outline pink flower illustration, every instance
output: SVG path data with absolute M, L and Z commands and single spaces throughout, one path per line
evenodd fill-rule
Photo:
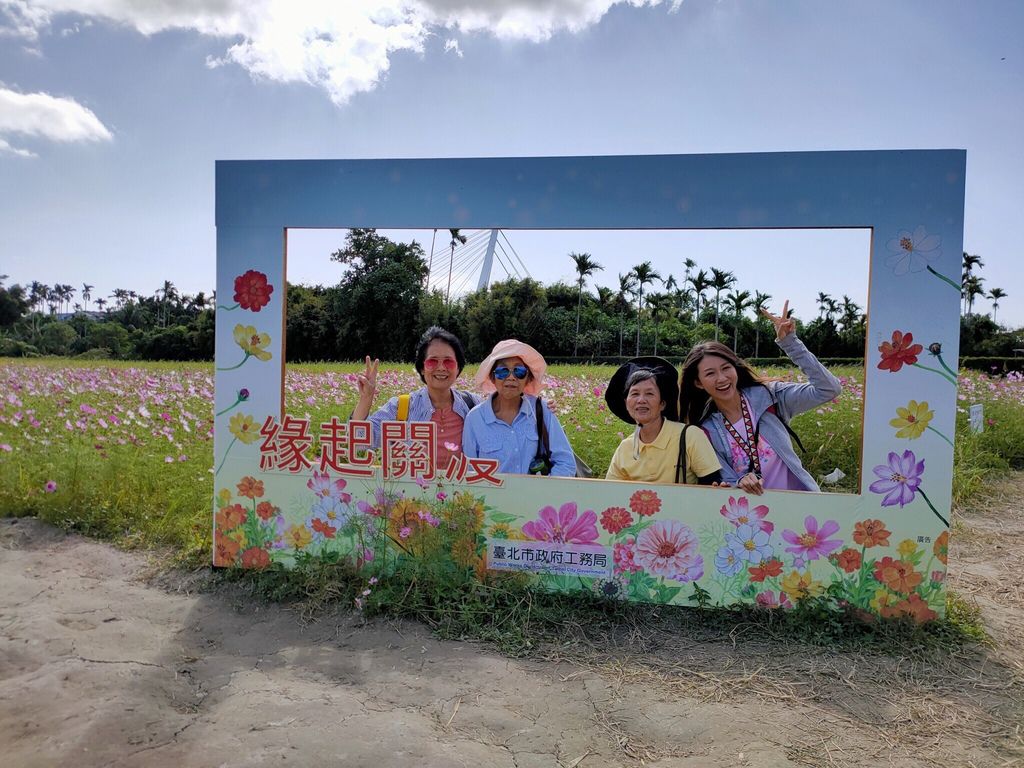
M 641 532 L 637 538 L 635 550 L 637 562 L 652 574 L 669 578 L 678 578 L 688 576 L 691 580 L 698 569 L 703 574 L 703 560 L 699 552 L 699 542 L 691 529 L 683 523 L 673 520 L 663 520 L 655 523 Z
M 624 541 L 615 543 L 613 549 L 613 554 L 614 570 L 616 574 L 629 573 L 641 571 L 643 567 L 635 562 L 635 546 L 636 542 L 635 538 L 630 537 Z
M 873 471 L 880 479 L 871 484 L 869 488 L 872 493 L 886 494 L 881 503 L 882 506 L 893 506 L 897 504 L 901 507 L 913 501 L 916 493 L 919 489 L 925 465 L 924 459 L 918 461 L 912 451 L 906 449 L 900 457 L 895 451 L 888 454 L 888 464 L 875 466 Z
M 825 557 L 831 552 L 842 545 L 842 540 L 826 538 L 839 531 L 840 527 L 836 521 L 831 520 L 827 521 L 819 528 L 817 520 L 814 516 L 810 515 L 805 518 L 805 532 L 800 533 L 787 529 L 782 532 L 783 539 L 793 545 L 785 548 L 786 552 L 792 553 L 809 561 Z
M 332 482 L 329 473 L 321 473 L 314 469 L 313 478 L 307 481 L 307 488 L 312 491 L 320 498 L 331 498 L 346 503 L 351 503 L 351 494 L 344 492 L 347 483 L 342 477 Z
M 759 505 L 750 510 L 748 500 L 745 496 L 738 499 L 729 496 L 727 505 L 723 505 L 720 512 L 733 526 L 750 525 L 766 533 L 772 533 L 775 524 L 764 519 L 769 511 L 768 507 L 764 505 Z
M 777 594 L 770 590 L 756 594 L 755 601 L 757 606 L 765 608 L 780 608 L 792 609 L 793 605 L 788 596 L 785 592 L 781 591 Z
M 547 506 L 538 511 L 539 519 L 524 524 L 522 528 L 523 533 L 532 540 L 562 543 L 572 543 L 587 544 L 595 542 L 599 536 L 596 526 L 597 516 L 593 510 L 586 510 L 578 516 L 576 502 L 569 502 L 562 505 L 557 512 L 553 506 Z

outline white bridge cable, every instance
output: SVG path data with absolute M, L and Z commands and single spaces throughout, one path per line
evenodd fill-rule
M 450 240 L 444 243 L 443 237 L 432 251 L 430 262 L 434 266 L 428 277 L 427 289 L 449 293 L 449 272 L 451 276 L 450 295 L 454 296 L 469 288 L 468 283 L 479 275 L 486 257 L 491 230 L 474 230 L 464 234 L 468 237 L 466 243 L 456 243 L 453 254 Z M 504 232 L 498 229 L 500 237 L 495 244 L 494 256 L 506 277 L 521 279 L 525 276 L 530 277 L 529 271 Z
M 507 236 L 503 230 L 500 230 L 501 237 L 505 240 L 505 242 L 514 255 L 516 259 L 522 267 L 527 276 L 530 277 L 529 271 L 526 267 L 522 260 L 519 256 L 514 247 L 508 239 Z

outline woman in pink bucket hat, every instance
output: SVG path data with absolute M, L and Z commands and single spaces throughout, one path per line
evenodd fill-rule
M 480 366 L 475 379 L 476 386 L 485 396 L 484 402 L 473 409 L 466 418 L 463 433 L 463 450 L 466 456 L 477 458 L 493 458 L 499 461 L 499 472 L 517 474 L 541 474 L 568 477 L 576 476 L 576 461 L 570 444 L 556 416 L 538 400 L 547 366 L 543 356 L 530 345 L 515 339 L 506 339 L 498 343 Z

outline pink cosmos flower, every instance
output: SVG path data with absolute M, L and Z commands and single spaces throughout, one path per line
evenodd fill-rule
M 314 470 L 313 477 L 307 481 L 307 488 L 314 492 L 318 496 L 322 498 L 329 497 L 346 503 L 350 503 L 352 498 L 351 494 L 343 492 L 347 484 L 343 477 L 332 482 L 329 473 L 325 472 L 324 473 Z
M 11 445 L 7 444 L 0 444 L 0 451 L 7 452 L 12 452 L 13 449 Z
M 913 451 L 905 450 L 901 456 L 894 452 L 888 453 L 888 464 L 875 466 L 873 471 L 880 479 L 871 484 L 869 488 L 872 493 L 886 494 L 881 503 L 882 506 L 893 506 L 897 504 L 901 507 L 913 501 L 920 486 L 925 464 L 924 458 L 918 462 Z
M 703 560 L 699 552 L 699 542 L 691 529 L 683 523 L 673 520 L 661 520 L 643 530 L 636 539 L 636 561 L 652 574 L 669 578 L 689 577 L 690 581 L 698 569 L 703 574 Z
M 819 529 L 817 520 L 814 516 L 810 515 L 805 518 L 805 533 L 799 533 L 785 528 L 782 534 L 783 539 L 793 545 L 785 548 L 786 552 L 792 553 L 807 560 L 816 560 L 827 555 L 834 550 L 842 546 L 842 540 L 826 538 L 837 532 L 840 527 L 836 521 L 830 520 L 825 522 Z
M 56 492 L 57 488 L 57 484 L 54 480 L 50 480 L 45 483 L 44 489 L 46 493 L 52 493 Z
M 407 526 L 400 529 L 399 533 L 399 537 L 404 540 L 410 536 L 412 531 L 410 527 Z
M 574 501 L 562 505 L 557 512 L 553 506 L 547 506 L 538 511 L 539 519 L 530 521 L 522 526 L 523 533 L 531 540 L 561 543 L 575 543 L 586 544 L 593 543 L 599 538 L 596 526 L 597 516 L 593 510 L 585 510 L 583 514 L 578 516 L 577 506 Z
M 772 590 L 767 590 L 756 595 L 755 602 L 757 606 L 767 608 L 779 608 L 792 609 L 793 605 L 788 596 L 785 592 L 781 591 L 776 595 Z
M 745 496 L 738 499 L 730 496 L 727 505 L 723 505 L 720 512 L 733 526 L 748 525 L 770 534 L 774 528 L 773 523 L 764 519 L 770 509 L 764 505 L 759 505 L 750 510 L 748 500 Z

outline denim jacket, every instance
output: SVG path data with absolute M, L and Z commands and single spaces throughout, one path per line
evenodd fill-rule
M 819 362 L 793 332 L 777 343 L 808 378 L 808 383 L 766 382 L 765 386 L 744 387 L 740 392 L 746 398 L 759 426 L 759 435 L 768 443 L 805 490 L 820 491 L 819 487 L 813 478 L 804 468 L 792 445 L 791 439 L 780 417 L 788 423 L 792 417 L 828 402 L 841 394 L 841 385 L 838 379 Z M 720 412 L 715 411 L 702 421 L 701 426 L 707 434 L 721 463 L 723 481 L 735 486 L 740 477 L 733 467 L 724 418 Z M 778 416 L 767 411 L 773 405 Z

